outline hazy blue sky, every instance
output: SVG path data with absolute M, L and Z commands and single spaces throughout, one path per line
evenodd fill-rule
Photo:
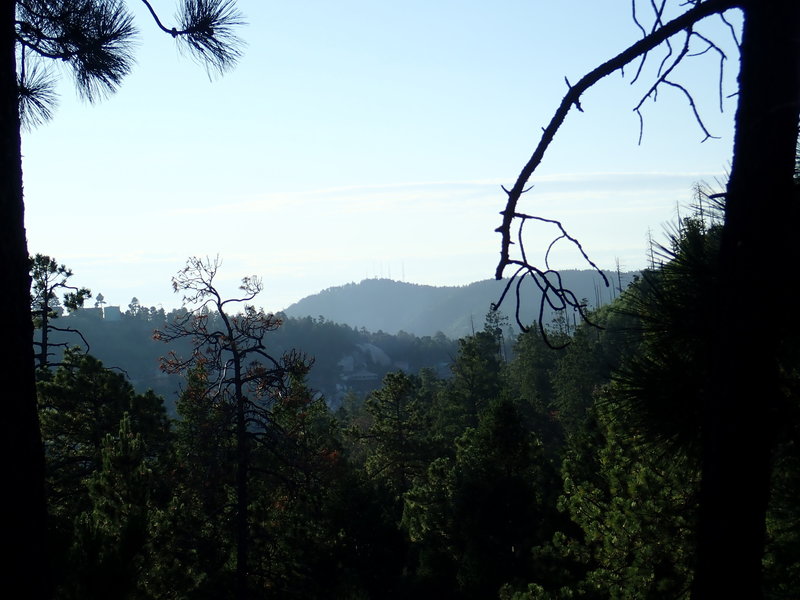
M 525 0 L 293 1 L 239 0 L 239 6 L 248 23 L 240 32 L 247 45 L 239 66 L 224 76 L 212 78 L 154 27 L 141 3 L 130 1 L 140 30 L 137 66 L 116 94 L 92 106 L 78 99 L 66 75 L 55 120 L 23 136 L 23 151 L 29 249 L 54 256 L 74 269 L 76 282 L 104 295 L 108 303 L 126 306 L 134 294 L 145 305 L 177 306 L 169 280 L 190 255 L 218 255 L 223 259 L 223 288 L 252 273 L 264 278 L 265 290 L 257 303 L 273 311 L 324 288 L 380 275 L 425 284 L 461 284 L 492 277 L 499 251 L 498 214 L 505 201 L 499 186 L 512 184 L 565 91 L 564 76 L 573 81 L 637 39 L 629 2 L 620 0 Z M 560 220 L 603 268 L 637 269 L 645 265 L 648 227 L 657 238 L 676 214 L 676 205 L 690 201 L 692 182 L 723 178 L 730 156 L 735 98 L 725 100 L 720 114 L 718 89 L 719 57 L 712 51 L 684 63 L 674 77 L 691 89 L 710 131 L 721 139 L 705 141 L 684 97 L 674 89 L 663 89 L 656 103 L 646 102 L 643 143 L 637 146 L 639 122 L 632 110 L 652 82 L 663 53 L 654 54 L 638 84 L 630 85 L 633 68 L 602 83 L 583 97 L 584 113 L 572 113 L 545 159 L 521 210 Z M 715 18 L 702 27 L 727 53 L 724 95 L 734 93 L 738 56 L 727 28 Z M 557 255 L 557 267 L 580 267 L 574 252 Z M 153 2 L 169 20 L 172 1 Z

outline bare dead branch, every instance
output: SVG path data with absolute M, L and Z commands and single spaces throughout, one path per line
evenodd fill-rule
M 77 334 L 81 339 L 85 347 L 83 354 L 89 354 L 90 350 L 90 346 L 87 340 L 83 334 L 79 330 L 69 327 L 59 327 L 49 324 L 49 328 L 54 331 Z M 68 345 L 66 342 L 62 344 L 49 344 L 52 346 L 62 346 L 67 347 Z
M 560 221 L 518 213 L 514 215 L 520 222 L 518 233 L 518 241 L 522 260 L 510 260 L 509 264 L 516 266 L 516 270 L 505 286 L 498 301 L 491 305 L 492 310 L 498 310 L 513 285 L 516 302 L 515 307 L 515 320 L 520 329 L 526 332 L 530 327 L 522 322 L 520 311 L 522 304 L 521 290 L 523 282 L 528 278 L 537 286 L 541 293 L 539 301 L 537 323 L 544 340 L 552 348 L 563 347 L 552 344 L 544 327 L 544 314 L 546 306 L 555 312 L 564 312 L 570 310 L 578 312 L 582 319 L 591 324 L 586 304 L 580 301 L 573 292 L 564 286 L 559 272 L 549 267 L 549 253 L 559 241 L 566 240 L 578 249 L 582 256 L 602 278 L 607 288 L 610 284 L 607 277 L 588 256 L 579 241 L 568 234 Z M 545 269 L 540 269 L 534 266 L 528 261 L 524 241 L 524 226 L 529 220 L 556 226 L 560 233 L 550 244 L 546 250 L 544 259 Z
M 723 112 L 723 90 L 724 66 L 727 56 L 719 46 L 711 40 L 696 32 L 694 32 L 694 36 L 699 38 L 707 44 L 707 48 L 700 52 L 688 55 L 691 56 L 698 56 L 704 54 L 709 51 L 713 50 L 718 53 L 720 60 L 718 84 L 719 106 L 721 112 Z
M 662 18 L 664 9 L 666 4 L 666 0 L 662 0 L 661 6 L 657 7 L 654 1 L 650 0 L 650 4 L 654 15 L 653 23 L 650 33 L 653 33 L 658 27 L 663 26 Z M 633 85 L 639 78 L 643 70 L 649 51 L 643 53 L 640 60 L 635 74 L 630 83 Z M 642 33 L 643 37 L 648 35 L 646 31 L 639 21 L 636 15 L 636 0 L 632 0 L 632 15 L 635 23 Z M 668 38 L 666 41 L 668 51 L 661 63 L 657 72 L 660 73 L 664 65 L 672 54 L 672 47 Z
M 643 136 L 643 132 L 644 122 L 643 117 L 640 110 L 635 110 L 636 113 L 638 117 L 639 123 L 639 128 L 638 145 L 641 145 L 642 140 Z
M 516 215 L 516 207 L 529 179 L 541 162 L 546 151 L 573 105 L 578 107 L 581 95 L 603 78 L 616 71 L 655 48 L 676 34 L 691 28 L 695 24 L 709 16 L 721 13 L 738 5 L 736 0 L 706 0 L 708 1 L 695 3 L 692 8 L 673 20 L 656 27 L 653 31 L 608 61 L 597 67 L 571 86 L 545 129 L 532 155 L 523 168 L 514 185 L 507 193 L 506 207 L 501 213 L 503 217 L 501 225 L 495 230 L 501 234 L 501 255 L 495 274 L 496 279 L 502 279 L 505 267 L 513 263 L 510 258 L 511 234 L 511 224 Z M 694 108 L 694 103 L 690 100 L 690 105 Z
M 736 31 L 732 24 L 728 21 L 723 12 L 718 15 L 722 21 L 728 28 L 731 34 L 732 39 L 737 47 L 737 49 L 741 49 L 741 44 L 736 33 Z
M 667 46 L 667 51 L 660 64 L 657 70 L 657 75 L 659 76 L 663 73 L 665 65 L 667 64 L 670 58 L 673 54 L 673 50 L 672 45 L 668 38 L 665 42 Z
M 692 95 L 685 87 L 677 83 L 668 80 L 664 80 L 664 83 L 668 85 L 676 88 L 683 92 L 687 99 L 693 112 L 696 121 L 706 136 L 700 142 L 705 142 L 708 138 L 719 139 L 719 137 L 711 134 L 706 127 L 697 109 Z
M 647 32 L 640 22 L 637 17 L 636 4 L 636 0 L 631 0 L 632 19 L 634 23 L 639 29 L 641 31 L 642 37 L 647 37 Z
M 678 55 L 669 67 L 662 72 L 661 66 L 659 69 L 659 74 L 656 80 L 640 100 L 633 110 L 641 116 L 640 110 L 645 101 L 652 96 L 654 99 L 659 87 L 688 53 L 689 49 L 689 44 L 691 37 L 691 28 L 689 28 L 682 48 Z

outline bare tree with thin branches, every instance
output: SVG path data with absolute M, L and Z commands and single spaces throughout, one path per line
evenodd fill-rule
M 256 276 L 243 278 L 239 288 L 241 295 L 235 298 L 223 298 L 214 281 L 221 263 L 218 259 L 192 257 L 172 281 L 174 292 L 183 294 L 184 311 L 155 334 L 155 338 L 167 342 L 190 340 L 192 351 L 183 358 L 172 352 L 162 360 L 162 369 L 168 373 L 186 373 L 200 367 L 204 376 L 201 397 L 231 409 L 225 411 L 231 418 L 230 429 L 234 437 L 236 450 L 235 516 L 236 542 L 236 598 L 242 600 L 248 596 L 250 540 L 249 497 L 253 444 L 270 444 L 279 432 L 271 414 L 275 399 L 288 394 L 291 377 L 302 377 L 308 369 L 308 361 L 297 352 L 289 352 L 278 358 L 272 357 L 266 345 L 266 335 L 280 327 L 281 319 L 249 304 L 262 290 L 261 280 Z M 233 313 L 237 306 L 242 312 Z

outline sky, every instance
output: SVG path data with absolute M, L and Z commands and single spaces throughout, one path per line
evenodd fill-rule
M 217 281 L 224 294 L 233 294 L 242 276 L 261 276 L 265 290 L 254 303 L 272 312 L 328 287 L 380 276 L 429 285 L 460 285 L 493 277 L 501 245 L 496 229 L 506 199 L 500 185 L 511 187 L 566 90 L 565 77 L 573 82 L 638 39 L 630 3 L 619 0 L 406 0 L 306 0 L 290 2 L 238 0 L 246 24 L 238 31 L 246 46 L 239 64 L 221 77 L 209 72 L 157 30 L 141 2 L 128 2 L 139 29 L 135 67 L 116 93 L 93 104 L 79 98 L 66 71 L 59 86 L 60 98 L 53 120 L 22 135 L 28 251 L 50 255 L 74 270 L 73 282 L 103 294 L 107 304 L 126 307 L 134 295 L 145 306 L 177 307 L 182 299 L 172 292 L 171 279 L 190 256 L 220 257 L 222 264 Z M 632 110 L 652 85 L 665 50 L 653 52 L 637 82 L 632 83 L 635 66 L 611 76 L 582 96 L 583 113 L 571 111 L 518 209 L 561 222 L 601 268 L 631 270 L 646 267 L 649 236 L 658 240 L 692 200 L 692 186 L 699 181 L 719 188 L 731 157 L 738 53 L 728 28 L 716 17 L 697 28 L 726 53 L 720 102 L 720 57 L 714 50 L 685 60 L 671 77 L 691 91 L 699 114 L 715 139 L 704 140 L 685 95 L 667 87 L 643 105 L 643 137 L 639 145 L 639 119 Z M 553 268 L 584 268 L 578 253 L 564 245 L 551 258 Z M 553 232 L 532 229 L 526 241 L 530 259 L 549 244 Z M 152 2 L 167 23 L 174 10 L 171 0 Z M 649 25 L 649 2 L 640 2 L 639 17 Z

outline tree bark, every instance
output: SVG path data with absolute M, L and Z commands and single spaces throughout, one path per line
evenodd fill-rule
M 237 508 L 236 521 L 236 600 L 246 600 L 249 596 L 249 480 L 250 461 L 249 444 L 246 417 L 246 399 L 243 392 L 241 366 L 239 356 L 234 357 L 236 378 L 236 433 L 237 455 L 236 490 L 236 504 Z
M 795 334 L 794 326 L 776 327 L 760 319 L 759 307 L 766 303 L 788 304 L 793 271 L 797 266 L 796 218 L 798 214 L 793 178 L 800 109 L 800 3 L 796 0 L 760 1 L 743 2 L 744 19 L 733 159 L 727 191 L 725 220 L 720 257 L 719 310 L 709 388 L 703 431 L 703 478 L 701 487 L 698 561 L 692 596 L 696 599 L 741 597 L 751 599 L 763 598 L 762 567 L 765 539 L 765 519 L 770 487 L 771 456 L 780 422 L 782 352 Z
M 30 282 L 23 205 L 20 130 L 16 77 L 15 37 L 15 1 L 5 0 L 0 5 L 0 127 L 0 311 L 5 321 L 3 342 L 0 346 L 0 362 L 5 400 L 2 407 L 2 423 L 0 427 L 1 455 L 6 463 L 4 475 L 3 543 L 10 551 L 2 563 L 6 570 L 3 587 L 27 598 L 48 598 L 50 594 L 50 578 L 45 544 L 46 510 L 44 491 L 44 457 L 37 412 L 34 370 L 33 329 L 30 308 Z
M 49 339 L 49 322 L 48 324 L 49 303 L 47 301 L 42 308 L 40 317 L 41 321 L 41 346 L 38 366 L 41 368 L 46 368 L 49 361 L 48 347 Z M 45 296 L 47 296 L 47 288 L 45 291 Z

